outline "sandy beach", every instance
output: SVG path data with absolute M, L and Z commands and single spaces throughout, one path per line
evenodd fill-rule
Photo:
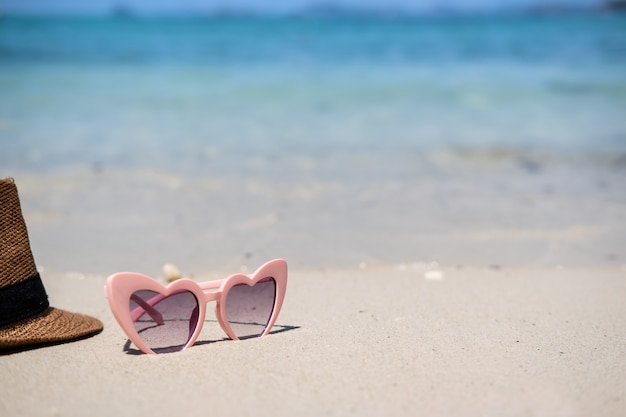
M 626 407 L 626 269 L 623 265 L 623 192 L 618 186 L 621 170 L 593 168 L 595 172 L 550 169 L 538 175 L 507 167 L 490 170 L 485 178 L 476 168 L 444 180 L 409 180 L 386 187 L 376 182 L 294 183 L 261 177 L 250 179 L 185 178 L 153 172 L 89 173 L 69 178 L 22 174 L 17 178 L 33 249 L 53 306 L 90 314 L 104 321 L 103 334 L 73 343 L 0 356 L 0 414 L 4 416 L 206 415 L 289 415 L 622 416 Z M 175 262 L 183 274 L 197 280 L 217 279 L 238 271 L 251 271 L 264 260 L 284 256 L 291 265 L 286 299 L 274 333 L 265 338 L 236 342 L 228 340 L 210 316 L 196 345 L 185 352 L 152 356 L 140 354 L 118 327 L 102 294 L 107 274 L 129 268 L 161 279 L 164 262 Z M 504 173 L 517 190 L 489 205 L 487 197 Z M 558 186 L 553 192 L 534 199 L 527 210 L 518 203 L 539 194 L 546 183 Z M 449 225 L 443 199 L 453 206 L 447 213 L 466 213 L 467 219 Z M 322 210 L 330 194 L 345 196 L 337 210 Z M 516 222 L 516 228 L 497 227 L 494 210 L 504 222 Z M 572 187 L 558 180 L 565 173 L 578 185 Z M 266 195 L 252 208 L 246 203 L 261 193 Z M 574 205 L 581 187 L 588 198 Z M 364 215 L 373 206 L 381 215 Z M 604 187 L 594 187 L 600 177 Z
M 237 416 L 343 415 L 550 416 L 622 416 L 626 407 L 626 377 L 625 271 L 616 269 L 532 269 L 442 268 L 443 279 L 424 279 L 426 270 L 418 266 L 406 268 L 381 268 L 358 270 L 291 270 L 287 301 L 274 333 L 266 338 L 236 342 L 224 339 L 218 324 L 208 321 L 196 346 L 182 353 L 153 356 L 138 354 L 119 329 L 101 295 L 105 277 L 50 273 L 45 281 L 53 304 L 99 316 L 106 326 L 102 334 L 83 341 L 0 357 L 1 391 L 0 411 L 3 416 L 70 416 L 203 415 L 207 413 Z

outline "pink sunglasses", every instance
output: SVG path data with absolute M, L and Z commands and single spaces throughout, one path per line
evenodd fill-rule
M 105 292 L 114 317 L 132 342 L 144 352 L 150 354 L 182 351 L 194 344 L 201 331 L 205 318 L 206 304 L 211 301 L 216 301 L 215 313 L 222 329 L 233 340 L 264 336 L 270 331 L 280 311 L 286 290 L 287 278 L 287 263 L 281 259 L 275 259 L 264 264 L 251 275 L 234 274 L 224 279 L 200 283 L 184 278 L 165 286 L 143 274 L 127 272 L 116 273 L 108 277 Z

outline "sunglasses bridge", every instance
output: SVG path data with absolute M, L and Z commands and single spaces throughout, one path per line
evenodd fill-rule
M 133 322 L 138 320 L 144 313 L 149 315 L 156 324 L 161 325 L 165 324 L 161 313 L 152 306 L 154 306 L 164 299 L 172 295 L 165 296 L 161 294 L 157 294 L 149 300 L 145 300 L 133 293 L 130 298 L 133 301 L 137 304 L 137 307 L 130 312 L 131 318 Z M 211 281 L 198 284 L 204 295 L 202 300 L 198 300 L 199 303 L 203 302 L 206 304 L 213 301 L 217 301 L 220 299 L 222 292 L 218 290 L 226 279 Z

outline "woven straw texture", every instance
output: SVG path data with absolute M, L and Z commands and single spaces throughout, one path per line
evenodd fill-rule
M 12 349 L 18 347 L 61 342 L 79 338 L 100 332 L 102 329 L 102 323 L 97 319 L 81 314 L 69 312 L 51 307 L 36 315 L 16 322 L 0 328 L 0 350 L 5 349 Z
M 42 312 L 21 320 L 0 327 L 0 350 L 14 349 L 25 346 L 42 345 L 72 340 L 100 332 L 103 327 L 101 322 L 95 318 L 50 307 Z M 0 181 L 0 288 L 23 281 L 33 276 L 37 273 L 36 267 L 30 247 L 26 226 L 22 215 L 18 193 L 13 179 L 8 178 Z
M 0 287 L 3 287 L 20 282 L 36 274 L 37 272 L 36 267 L 31 250 L 26 226 L 23 218 L 17 189 L 12 179 L 8 178 L 0 181 Z

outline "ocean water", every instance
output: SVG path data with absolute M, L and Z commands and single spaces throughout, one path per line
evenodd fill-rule
M 0 169 L 4 175 L 13 171 L 54 171 L 85 167 L 106 168 L 160 167 L 191 174 L 203 173 L 209 163 L 223 170 L 241 158 L 316 158 L 328 155 L 422 155 L 449 153 L 495 157 L 531 152 L 556 158 L 600 154 L 600 160 L 622 160 L 626 150 L 626 16 L 582 14 L 557 16 L 513 16 L 370 18 L 366 17 L 306 18 L 285 17 L 137 18 L 4 18 L 0 20 Z
M 175 262 L 185 273 L 218 269 L 243 271 L 274 257 L 286 257 L 294 268 L 355 267 L 365 265 L 403 265 L 411 271 L 436 262 L 446 265 L 617 265 L 624 262 L 626 189 L 626 16 L 581 14 L 554 16 L 413 17 L 399 18 L 340 17 L 208 18 L 0 18 L 0 176 L 15 176 L 38 265 L 57 270 L 108 273 L 125 269 L 158 274 L 164 262 Z

